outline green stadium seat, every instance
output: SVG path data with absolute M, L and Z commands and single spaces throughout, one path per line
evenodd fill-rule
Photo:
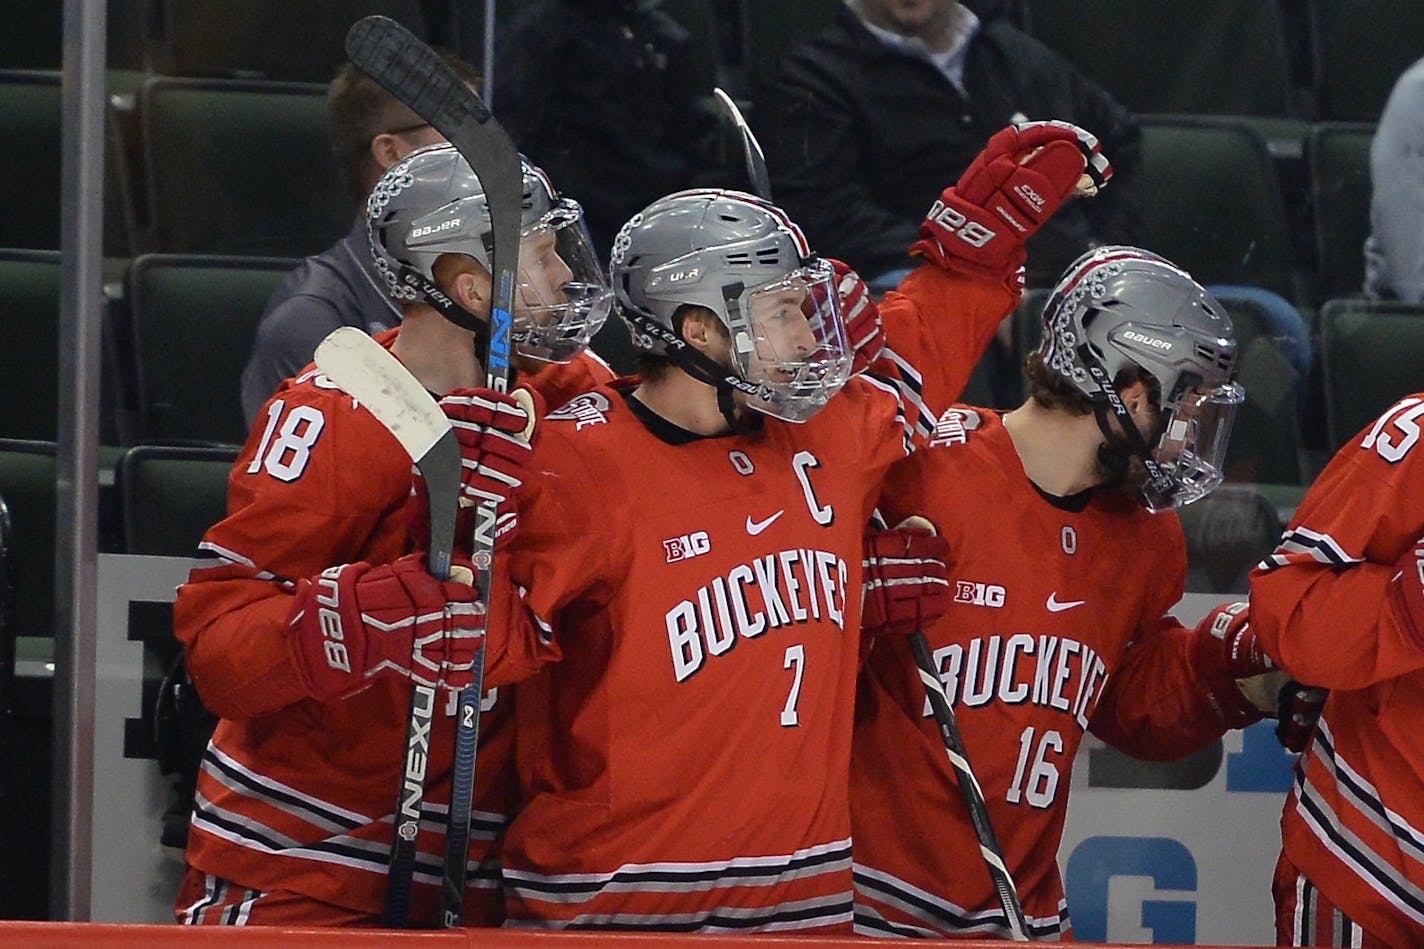
M 299 4 L 281 0 L 171 0 L 157 5 L 147 33 L 147 54 L 153 71 L 169 76 L 243 78 L 328 83 L 345 58 L 343 42 L 349 26 L 365 15 L 381 14 L 401 22 L 419 37 L 427 34 L 422 0 L 303 0 Z
M 123 453 L 115 466 L 115 486 L 122 512 L 122 547 L 124 553 L 155 556 L 192 556 L 207 529 L 226 515 L 226 493 L 228 476 L 238 453 L 231 448 L 159 445 L 135 445 Z
M 133 442 L 174 442 L 235 445 L 245 441 L 247 430 L 239 399 L 240 379 L 263 307 L 278 282 L 297 264 L 294 259 L 152 254 L 140 256 L 131 263 L 126 279 L 126 322 L 122 331 L 130 353 L 132 377 L 135 381 L 137 422 Z
M 1378 302 L 1355 298 L 1340 298 L 1327 301 L 1320 313 L 1319 339 L 1328 450 L 1335 452 L 1402 396 L 1424 390 L 1424 306 L 1392 302 Z
M 1244 121 L 1228 118 L 1140 115 L 1143 137 L 1143 161 L 1139 182 L 1146 221 L 1142 245 L 1186 268 L 1200 283 L 1248 285 L 1269 289 L 1298 306 L 1307 302 L 1304 281 L 1296 265 L 1290 224 L 1277 171 L 1261 133 Z
M 138 88 L 137 99 L 153 247 L 160 252 L 304 257 L 321 251 L 348 231 L 354 210 L 337 174 L 325 127 L 325 86 L 316 84 L 186 79 L 151 77 Z
M 1370 150 L 1375 130 L 1375 123 L 1321 122 L 1311 126 L 1305 143 L 1317 260 L 1318 293 L 1321 299 L 1360 294 L 1363 284 L 1363 246 L 1370 233 L 1371 172 L 1370 167 Z
M 6 194 L 5 214 L 0 215 L 0 248 L 60 249 L 61 136 L 62 124 L 60 72 L 0 70 L 0 139 L 9 146 L 0 152 L 0 178 L 12 183 Z M 119 121 L 112 107 L 105 111 L 104 252 L 111 257 L 128 257 L 138 244 L 137 227 L 129 185 L 128 165 L 120 136 Z
M 1148 113 L 1203 113 L 1258 116 L 1290 116 L 1296 114 L 1285 31 L 1276 3 L 1259 0 L 1101 0 L 1029 0 L 1024 4 L 1028 30 L 1052 49 L 1060 53 L 1132 111 Z

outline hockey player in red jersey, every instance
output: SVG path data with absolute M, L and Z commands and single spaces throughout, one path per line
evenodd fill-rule
M 412 461 L 377 419 L 312 368 L 282 385 L 264 409 L 229 478 L 229 515 L 209 531 L 175 606 L 175 629 L 202 700 L 221 718 L 202 765 L 187 852 L 188 871 L 174 910 L 187 923 L 380 925 L 412 681 L 435 685 L 441 702 L 429 737 L 426 793 L 409 922 L 427 926 L 435 923 L 453 734 L 453 691 L 470 684 L 485 613 L 469 585 L 437 581 L 426 572 L 424 492 L 412 492 Z M 429 391 L 447 395 L 441 405 L 461 430 L 465 492 L 500 499 L 517 487 L 528 446 L 512 437 L 528 420 L 511 398 L 487 390 L 471 332 L 453 319 L 489 319 L 488 209 L 478 180 L 452 146 L 441 145 L 413 152 L 386 173 L 368 203 L 371 247 L 393 296 L 404 305 L 402 326 L 378 337 Z M 527 377 L 543 392 L 577 391 L 612 377 L 607 367 L 581 352 L 611 306 L 611 292 L 587 244 L 577 204 L 559 198 L 538 170 L 525 164 L 523 222 L 513 336 Z M 513 806 L 506 695 L 486 694 L 465 918 L 471 925 L 496 925 L 502 920 L 495 842 Z M 332 651 L 333 622 L 345 649 Z
M 853 376 L 830 263 L 812 256 L 799 229 L 777 208 L 750 195 L 712 190 L 679 193 L 655 202 L 629 222 L 616 239 L 611 272 L 620 310 L 643 354 L 641 376 L 588 392 L 547 416 L 532 475 L 519 495 L 519 530 L 509 548 L 509 567 L 525 606 L 560 659 L 519 685 L 516 738 L 524 804 L 507 831 L 503 858 L 510 926 L 720 931 L 849 931 L 850 839 L 844 784 L 861 612 L 862 538 L 876 489 L 888 465 L 908 451 L 909 434 L 895 387 L 867 376 Z
M 1275 551 L 1251 575 L 1250 618 L 1262 645 L 1294 679 L 1330 690 L 1311 740 L 1302 755 L 1282 819 L 1283 850 L 1274 881 L 1277 942 L 1282 945 L 1388 947 L 1424 945 L 1424 738 L 1418 724 L 1424 720 L 1424 449 L 1419 448 L 1424 391 L 1400 399 L 1338 451 L 1304 496 Z
M 1030 938 L 1066 938 L 1072 934 L 1057 861 L 1074 756 L 1087 729 L 1136 757 L 1175 758 L 1261 716 L 1235 680 L 1267 672 L 1265 661 L 1233 660 L 1226 642 L 1210 634 L 1211 617 L 1194 632 L 1167 615 L 1184 591 L 1187 564 L 1182 530 L 1172 508 L 1204 495 L 1220 481 L 1220 461 L 1241 389 L 1233 382 L 1236 346 L 1227 314 L 1189 275 L 1154 254 L 1111 246 L 1080 257 L 1056 286 L 1044 313 L 1044 342 L 1026 366 L 1033 394 L 1021 407 L 1005 414 L 958 405 L 944 412 L 929 447 L 891 469 L 881 507 L 892 524 L 912 514 L 927 517 L 949 544 L 952 602 L 943 618 L 925 632 L 1010 873 L 1019 890 Z M 859 682 L 851 779 L 854 826 L 856 931 L 874 935 L 1007 937 L 1011 926 L 978 852 L 976 836 L 906 639 L 881 637 L 874 642 Z M 1272 692 L 1255 679 L 1253 693 Z

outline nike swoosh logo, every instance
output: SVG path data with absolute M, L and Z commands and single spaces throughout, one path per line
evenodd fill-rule
M 776 512 L 772 515 L 761 521 L 754 521 L 749 514 L 746 520 L 746 530 L 749 535 L 755 536 L 760 534 L 769 527 L 784 513 L 784 509 Z
M 1050 593 L 1046 603 L 1047 609 L 1051 612 L 1062 612 L 1084 604 L 1086 601 L 1082 600 L 1074 601 L 1056 601 L 1056 593 Z

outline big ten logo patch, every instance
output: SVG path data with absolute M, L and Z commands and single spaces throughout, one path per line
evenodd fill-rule
M 1000 585 L 972 581 L 960 580 L 956 582 L 954 602 L 994 608 L 1001 608 L 1005 605 L 1006 597 L 1006 589 Z
M 664 540 L 663 544 L 667 563 L 673 563 L 708 553 L 711 547 L 709 535 L 704 531 L 698 531 Z

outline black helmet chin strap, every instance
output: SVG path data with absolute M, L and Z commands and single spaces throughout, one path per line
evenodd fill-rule
M 1153 457 L 1153 451 L 1146 441 L 1111 380 L 1103 369 L 1094 362 L 1088 362 L 1090 373 L 1107 397 L 1106 404 L 1097 401 L 1094 406 L 1094 413 L 1099 429 L 1110 445 L 1125 445 L 1129 451 L 1141 461 L 1148 474 L 1148 487 L 1153 488 L 1160 496 L 1169 497 L 1176 493 L 1178 487 Z M 1109 421 L 1109 412 L 1116 417 L 1121 431 L 1115 431 Z
M 759 419 L 745 419 L 739 415 L 734 399 L 738 380 L 729 368 L 723 366 L 690 345 L 682 335 L 680 322 L 675 320 L 675 328 L 669 329 L 649 315 L 630 309 L 623 313 L 636 331 L 661 343 L 667 359 L 689 376 L 714 388 L 716 392 L 718 409 L 731 430 L 740 434 L 750 434 L 759 424 Z M 749 385 L 744 391 L 753 394 Z
M 407 265 L 403 265 L 399 275 L 401 282 L 413 288 L 448 321 L 475 334 L 475 352 L 483 359 L 488 350 L 490 335 L 489 324 L 459 304 L 422 273 Z
M 735 388 L 731 370 L 720 365 L 704 354 L 686 345 L 670 351 L 671 360 L 690 376 L 713 387 L 716 391 L 718 410 L 732 431 L 741 434 L 750 434 L 757 423 L 748 421 L 738 412 L 734 399 Z

